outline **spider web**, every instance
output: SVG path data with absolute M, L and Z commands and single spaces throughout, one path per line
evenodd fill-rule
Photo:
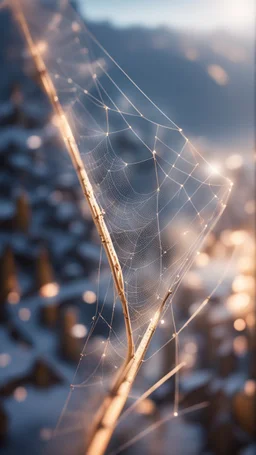
M 21 3 L 34 40 L 52 78 L 61 104 L 69 121 L 98 202 L 103 212 L 122 270 L 135 344 L 137 346 L 147 326 L 168 290 L 172 289 L 174 297 L 184 275 L 190 267 L 206 236 L 218 220 L 225 207 L 232 185 L 230 181 L 219 174 L 194 147 L 181 129 L 156 106 L 128 76 L 84 25 L 77 15 L 65 2 L 58 3 L 22 0 Z M 102 249 L 98 277 L 98 294 L 86 341 L 57 433 L 78 428 L 86 428 L 109 386 L 109 382 L 124 360 L 126 351 L 126 339 L 120 303 L 115 292 L 111 275 L 100 269 L 104 253 Z M 178 331 L 173 303 L 165 311 L 165 317 L 172 325 L 170 336 Z

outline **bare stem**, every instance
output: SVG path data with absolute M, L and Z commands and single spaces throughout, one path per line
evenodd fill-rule
M 168 291 L 159 308 L 155 313 L 144 334 L 138 347 L 135 351 L 128 305 L 125 294 L 122 270 L 110 235 L 104 219 L 104 214 L 99 205 L 94 194 L 93 188 L 83 164 L 78 147 L 64 111 L 59 101 L 56 89 L 48 72 L 46 66 L 37 46 L 32 37 L 19 0 L 10 0 L 15 15 L 20 28 L 24 36 L 38 72 L 44 89 L 50 101 L 57 116 L 60 133 L 66 145 L 84 193 L 91 211 L 92 217 L 105 250 L 110 266 L 114 281 L 122 306 L 125 323 L 127 339 L 127 353 L 125 361 L 118 373 L 110 392 L 105 398 L 95 417 L 93 426 L 87 446 L 87 455 L 104 455 L 126 401 L 152 338 L 159 323 L 164 308 L 172 292 Z
M 60 133 L 64 141 L 79 179 L 83 191 L 91 211 L 92 217 L 105 250 L 111 270 L 115 285 L 117 291 L 121 302 L 125 322 L 127 341 L 127 353 L 125 363 L 127 366 L 134 353 L 134 347 L 132 331 L 127 300 L 125 294 L 123 276 L 121 267 L 110 235 L 104 219 L 104 213 L 101 209 L 95 197 L 93 189 L 81 158 L 80 153 L 73 134 L 64 111 L 59 101 L 55 87 L 47 70 L 46 66 L 37 46 L 32 37 L 25 17 L 21 6 L 19 0 L 10 0 L 15 15 L 20 28 L 25 38 L 28 47 L 30 51 L 41 80 L 44 89 L 50 101 L 57 116 Z
M 169 290 L 158 309 L 151 320 L 132 359 L 123 372 L 122 377 L 120 375 L 118 380 L 104 400 L 94 419 L 94 423 L 91 434 L 88 441 L 86 455 L 104 455 L 114 431 L 118 420 L 126 402 L 134 382 L 146 353 L 149 345 L 158 325 L 166 304 L 172 292 Z
M 170 371 L 163 377 L 159 380 L 145 392 L 122 414 L 118 422 L 118 424 L 123 420 L 132 412 L 138 407 L 140 403 L 147 399 L 153 392 L 159 388 L 169 379 L 173 376 L 184 366 L 185 366 L 185 362 L 182 362 L 179 364 Z

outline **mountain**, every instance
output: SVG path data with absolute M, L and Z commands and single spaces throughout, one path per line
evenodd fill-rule
M 237 139 L 244 145 L 253 135 L 253 114 L 254 110 L 253 101 L 254 84 L 253 75 L 253 63 L 254 59 L 253 44 L 250 40 L 219 31 L 211 34 L 187 33 L 162 27 L 150 29 L 140 27 L 126 28 L 117 28 L 108 23 L 88 23 L 88 27 L 120 65 L 129 75 L 156 104 L 191 136 L 204 136 L 211 140 L 232 143 L 236 143 Z M 3 46 L 0 52 L 0 65 L 5 52 L 9 52 L 9 72 L 2 74 L 0 82 L 0 94 L 2 99 L 8 95 L 7 87 L 12 83 L 12 79 L 17 80 L 17 74 L 21 56 L 13 44 L 11 50 Z M 18 39 L 15 33 L 13 24 L 7 12 L 2 11 L 0 17 L 0 23 L 2 42 L 9 43 L 11 37 L 14 44 Z M 33 87 L 29 86 L 28 90 L 33 92 Z
M 221 32 L 206 35 L 200 34 L 185 34 L 179 31 L 165 28 L 148 29 L 136 27 L 127 29 L 115 28 L 109 23 L 90 23 L 89 28 L 121 66 L 129 75 L 158 106 L 189 134 L 195 136 L 207 136 L 212 139 L 230 140 L 253 133 L 253 125 L 253 45 L 250 41 Z

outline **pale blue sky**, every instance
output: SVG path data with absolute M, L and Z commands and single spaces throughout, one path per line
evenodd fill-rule
M 96 21 L 108 20 L 118 26 L 141 25 L 151 26 L 163 25 L 187 28 L 213 29 L 222 28 L 234 31 L 244 32 L 253 31 L 254 23 L 254 0 L 80 0 L 80 4 L 88 19 Z

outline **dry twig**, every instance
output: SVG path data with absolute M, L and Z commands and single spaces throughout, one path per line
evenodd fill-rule
M 104 212 L 100 207 L 95 197 L 93 189 L 82 161 L 78 147 L 64 111 L 59 101 L 55 87 L 38 48 L 32 37 L 21 5 L 19 0 L 10 0 L 13 11 L 31 54 L 40 77 L 42 85 L 52 105 L 58 119 L 59 130 L 67 148 L 77 174 L 85 196 L 91 211 L 92 217 L 105 250 L 109 263 L 114 281 L 122 306 L 125 323 L 127 340 L 127 351 L 126 358 L 109 393 L 106 397 L 96 415 L 87 445 L 87 455 L 103 455 L 106 450 L 135 379 L 142 363 L 146 352 L 171 294 L 169 290 L 148 326 L 135 352 L 130 316 L 124 288 L 124 283 L 122 271 L 114 246 L 104 219 Z

